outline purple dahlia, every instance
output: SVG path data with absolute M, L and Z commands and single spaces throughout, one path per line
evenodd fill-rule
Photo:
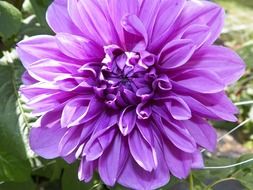
M 224 12 L 218 5 L 205 1 L 185 0 L 55 0 L 47 10 L 47 21 L 52 30 L 57 34 L 53 36 L 47 35 L 34 36 L 21 42 L 17 45 L 17 50 L 26 70 L 23 77 L 24 84 L 20 90 L 35 114 L 39 118 L 30 133 L 30 144 L 35 153 L 45 158 L 50 159 L 60 157 L 71 163 L 78 159 L 81 160 L 78 174 L 79 180 L 87 182 L 91 180 L 94 172 L 98 172 L 103 182 L 110 187 L 118 183 L 128 188 L 141 190 L 156 189 L 168 183 L 171 174 L 179 179 L 186 178 L 192 168 L 203 168 L 203 161 L 200 151 L 201 147 L 213 152 L 216 145 L 216 131 L 208 124 L 207 120 L 219 120 L 236 121 L 235 115 L 238 111 L 227 97 L 224 91 L 226 87 L 240 78 L 244 71 L 244 63 L 237 54 L 230 50 L 213 44 L 219 35 L 223 26 Z

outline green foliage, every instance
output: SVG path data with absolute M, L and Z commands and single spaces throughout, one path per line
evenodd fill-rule
M 88 189 L 86 190 L 92 189 L 94 185 L 98 184 L 99 182 L 94 180 L 94 184 L 92 183 L 85 184 L 84 182 L 80 182 L 77 177 L 78 165 L 78 163 L 75 163 L 77 164 L 67 166 L 65 167 L 64 172 L 62 178 L 62 190 L 71 190 L 69 189 L 81 190 Z
M 39 21 L 42 26 L 47 26 L 46 19 L 45 20 L 46 16 L 45 13 L 48 6 L 52 1 L 53 0 L 30 0 L 32 6 L 37 17 Z
M 77 180 L 78 162 L 70 166 L 61 160 L 44 160 L 33 155 L 29 147 L 27 135 L 29 128 L 34 120 L 30 115 L 28 110 L 25 106 L 18 92 L 19 87 L 21 83 L 20 79 L 23 69 L 15 53 L 15 44 L 26 36 L 32 36 L 40 34 L 52 34 L 46 22 L 45 16 L 46 9 L 53 0 L 10 0 L 6 1 L 0 1 L 0 190 L 35 190 L 39 189 L 48 190 L 125 190 L 118 184 L 114 188 L 104 187 L 96 173 L 91 183 L 86 184 Z M 249 0 L 215 0 L 224 7 L 227 13 L 227 19 L 223 33 L 220 40 L 221 43 L 237 51 L 246 62 L 248 67 L 245 75 L 239 82 L 228 89 L 229 96 L 236 102 L 244 101 L 253 99 L 253 63 L 253 1 Z M 179 180 L 172 177 L 169 184 L 159 190 L 187 190 L 190 184 L 194 185 L 194 190 L 230 190 L 228 185 L 237 182 L 239 190 L 248 189 L 253 190 L 253 161 L 242 165 L 221 169 L 211 169 L 197 170 L 192 173 L 192 180 Z M 252 154 L 244 155 L 238 159 L 237 158 L 217 157 L 208 154 L 205 158 L 206 166 L 224 166 L 243 162 L 244 161 L 253 158 Z M 248 122 L 243 128 L 235 133 L 235 137 L 243 144 L 249 148 L 253 148 L 253 134 L 252 122 Z M 241 122 L 250 117 L 253 118 L 253 104 L 247 104 L 240 107 L 240 112 L 239 121 Z M 213 124 L 218 128 L 228 130 L 237 125 L 226 122 L 218 122 Z
M 0 37 L 5 41 L 14 35 L 17 34 L 21 27 L 22 15 L 20 11 L 11 4 L 7 2 L 3 1 L 0 1 Z
M 18 93 L 18 86 L 16 77 L 20 78 L 20 76 L 16 74 L 19 68 L 16 67 L 21 67 L 20 62 L 16 61 L 5 65 L 0 65 L 0 115 L 0 180 L 9 181 L 21 181 L 25 180 L 30 177 L 31 168 L 27 157 L 24 143 L 23 138 L 21 133 L 23 125 L 19 122 L 25 122 L 25 116 L 23 111 L 20 105 L 20 101 Z

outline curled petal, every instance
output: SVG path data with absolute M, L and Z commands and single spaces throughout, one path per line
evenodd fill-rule
M 171 84 L 170 80 L 167 75 L 162 75 L 153 82 L 152 86 L 154 89 L 158 87 L 160 90 L 165 91 L 170 91 L 172 88 L 172 82 Z
M 189 107 L 183 99 L 178 97 L 170 96 L 172 97 L 168 97 L 168 102 L 166 102 L 166 106 L 169 111 L 174 119 L 179 120 L 186 120 L 190 119 L 192 115 Z
M 86 64 L 85 64 L 78 69 L 78 72 L 82 74 L 86 77 L 87 75 L 87 78 L 95 78 L 97 77 L 100 70 L 100 64 L 94 63 L 88 63 Z
M 140 53 L 141 61 L 141 65 L 145 65 L 144 67 L 148 68 L 149 67 L 155 64 L 157 60 L 157 59 L 156 55 L 152 54 L 149 54 L 151 53 L 145 51 L 141 51 Z
M 106 100 L 105 103 L 109 108 L 116 109 L 118 108 L 118 105 L 116 104 L 117 100 L 117 96 L 113 94 L 109 94 L 106 96 Z
M 136 112 L 138 116 L 139 119 L 147 119 L 151 116 L 152 112 L 152 109 L 150 105 L 146 103 L 142 103 L 138 104 L 138 105 L 136 109 Z
M 139 97 L 144 101 L 146 101 L 150 99 L 154 94 L 153 90 L 152 90 L 148 87 L 142 87 L 144 88 L 139 88 L 136 92 L 136 96 Z
M 119 128 L 121 132 L 124 136 L 128 135 L 133 129 L 136 123 L 136 115 L 135 110 L 130 107 L 132 106 L 125 108 L 121 115 L 120 116 L 118 126 L 119 124 Z

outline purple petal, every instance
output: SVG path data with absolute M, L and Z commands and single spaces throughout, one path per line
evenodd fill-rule
M 32 92 L 41 92 L 41 94 L 36 95 L 36 94 L 28 100 L 27 103 L 28 106 L 33 109 L 32 114 L 39 116 L 51 111 L 52 110 L 64 103 L 64 102 L 68 100 L 69 96 L 69 95 L 66 94 L 61 92 L 50 91 L 48 88 L 47 93 L 49 94 L 45 94 L 43 89 L 38 89 L 31 87 L 23 87 L 22 90 L 22 92 L 25 96 L 31 93 L 32 89 L 35 90 Z
M 175 146 L 179 149 L 185 152 L 191 153 L 195 152 L 197 147 L 195 141 L 191 136 L 188 131 L 181 126 L 179 126 L 171 122 L 169 118 L 168 117 L 167 122 L 165 119 L 161 119 L 160 116 L 155 116 L 155 115 L 153 116 L 156 122 L 156 125 L 159 126 L 159 127 L 166 138 Z
M 62 75 L 69 75 L 75 72 L 77 72 L 78 66 L 76 66 L 76 65 L 63 62 L 57 61 L 50 59 L 42 59 L 40 60 L 35 62 L 29 65 L 28 68 L 27 68 L 30 75 L 37 80 L 43 82 L 52 82 L 58 77 L 62 77 Z
M 118 35 L 119 38 L 121 42 L 124 42 L 124 32 L 121 23 L 121 19 L 126 15 L 131 15 L 129 14 L 137 15 L 139 8 L 139 2 L 135 0 L 120 0 L 122 1 L 114 0 L 110 0 L 106 3 L 108 3 L 108 10 L 107 10 L 109 13 L 116 31 L 117 31 Z
M 71 60 L 62 53 L 59 49 L 53 36 L 44 35 L 40 35 L 38 36 L 31 37 L 28 39 L 26 39 L 18 43 L 16 48 L 20 58 L 23 64 L 26 68 L 32 63 L 39 60 L 44 59 L 50 59 L 62 61 L 73 62 L 73 60 Z
M 177 41 L 173 41 L 167 44 L 161 52 L 159 56 L 159 66 L 162 70 L 165 69 L 173 69 L 177 67 L 179 67 L 186 63 L 191 57 L 194 52 L 195 48 L 193 41 L 189 40 L 175 40 Z
M 199 151 L 197 151 L 193 154 L 192 155 L 192 163 L 191 167 L 194 169 L 200 169 L 204 168 L 204 163 L 202 155 Z
M 184 66 L 183 67 L 184 70 L 188 70 L 201 69 L 211 71 L 215 73 L 221 78 L 223 83 L 227 85 L 231 84 L 238 80 L 243 74 L 245 70 L 245 65 L 242 59 L 235 53 L 229 49 L 224 47 L 216 46 L 207 46 L 209 47 L 204 47 L 202 48 L 194 54 L 191 60 Z
M 39 82 L 33 78 L 28 72 L 29 71 L 25 71 L 22 76 L 22 81 L 24 85 L 31 85 L 37 83 L 35 82 Z
M 138 130 L 135 130 L 129 135 L 128 140 L 129 147 L 131 154 L 137 163 L 145 170 L 150 172 L 157 167 L 157 160 L 156 155 L 149 143 L 143 138 L 141 134 Z
M 152 114 L 152 110 L 151 105 L 150 105 L 147 103 L 142 103 L 138 104 L 138 105 L 136 109 L 136 112 L 138 116 L 139 119 L 148 119 L 151 115 Z
M 68 0 L 68 11 L 71 18 L 78 28 L 90 39 L 97 42 L 99 44 L 103 46 L 103 45 L 108 44 L 117 44 L 119 40 L 118 41 L 118 36 L 110 17 L 108 13 L 109 13 L 108 9 L 107 8 L 107 2 L 103 0 L 99 1 L 95 0 L 88 0 L 84 1 L 74 0 Z
M 202 103 L 202 100 L 197 100 L 199 99 L 194 97 L 194 98 L 187 95 L 182 96 L 181 94 L 180 97 L 184 99 L 184 100 L 191 109 L 193 113 L 194 113 L 200 116 L 207 118 L 219 120 L 221 119 L 233 122 L 237 121 L 237 118 L 233 115 L 236 113 L 236 109 L 235 108 L 231 103 L 231 102 L 227 100 L 226 96 L 225 96 L 220 93 L 218 93 L 214 96 L 209 94 L 205 99 L 213 98 L 215 97 L 216 102 L 213 103 L 208 105 L 209 104 Z M 220 97 L 220 98 L 217 97 L 221 96 Z
M 192 119 L 187 121 L 183 121 L 182 124 L 189 132 L 191 135 L 195 140 L 197 144 L 205 148 L 210 151 L 214 151 L 215 147 L 216 149 L 217 140 L 217 136 L 216 132 L 213 127 L 208 124 L 207 122 L 202 119 L 197 117 L 193 117 Z
M 197 49 L 203 45 L 209 38 L 210 34 L 210 27 L 209 27 L 205 25 L 190 25 L 183 33 L 181 38 L 184 39 L 188 39 L 192 40 L 196 47 L 196 49 Z
M 62 113 L 63 105 L 59 105 L 53 108 L 56 108 L 54 109 L 53 109 L 47 112 L 43 115 L 41 117 L 39 121 L 39 126 L 50 128 L 54 127 L 56 125 L 60 125 L 60 118 Z
M 75 156 L 75 152 L 70 153 L 69 155 L 61 157 L 69 164 L 72 164 L 73 163 L 77 160 Z
M 166 106 L 174 119 L 179 120 L 187 120 L 191 118 L 192 114 L 190 109 L 183 99 L 178 97 L 173 96 L 169 96 L 171 97 L 168 97 L 168 102 L 166 102 Z
M 125 34 L 125 43 L 127 47 L 128 50 L 137 51 L 145 50 L 147 46 L 148 42 L 148 37 L 147 32 L 143 24 L 136 15 L 127 15 L 123 17 L 121 21 L 122 27 L 124 28 Z
M 140 18 L 144 24 L 147 29 L 151 43 L 149 49 L 152 51 L 156 51 L 161 48 L 161 43 L 162 39 L 167 38 L 170 33 L 169 32 L 172 27 L 173 29 L 174 23 L 182 10 L 185 2 L 185 0 L 173 0 L 159 1 L 147 0 L 143 0 L 141 4 L 140 17 Z
M 100 114 L 101 112 L 101 104 L 94 98 L 90 100 L 90 101 L 85 98 L 76 98 L 66 104 L 63 110 L 63 113 L 61 119 L 61 123 L 62 127 L 70 127 L 82 124 L 94 118 Z
M 115 135 L 115 128 L 111 127 L 116 123 L 112 122 L 112 118 L 109 117 L 105 114 L 101 115 L 100 118 L 99 117 L 94 125 L 95 130 L 89 140 L 85 146 L 83 151 L 83 155 L 86 155 L 86 159 L 90 161 L 93 160 L 95 160 L 101 156 L 106 148 L 110 145 Z M 100 128 L 98 129 L 95 128 Z
M 175 35 L 179 34 L 184 31 L 185 31 L 185 29 L 196 24 L 199 25 L 205 25 L 209 27 L 210 29 L 210 34 L 208 40 L 204 43 L 208 45 L 213 44 L 220 34 L 223 27 L 224 21 L 224 11 L 221 7 L 214 3 L 206 1 L 186 1 L 186 3 L 183 10 L 177 20 L 175 24 L 175 26 L 174 31 Z M 171 37 L 174 38 L 173 34 Z
M 151 172 L 146 171 L 136 163 L 136 161 L 131 157 L 130 156 L 127 163 L 126 163 L 121 175 L 120 176 L 118 180 L 118 182 L 122 185 L 131 189 L 145 190 L 152 189 L 157 189 L 167 184 L 170 178 L 169 173 L 169 171 L 166 165 L 164 165 L 165 161 L 163 156 L 163 152 L 162 148 L 159 143 L 161 137 L 156 137 L 155 143 L 155 147 L 154 147 L 157 153 L 158 165 L 156 169 Z
M 67 0 L 63 0 L 65 1 L 53 1 L 53 2 L 49 7 L 46 14 L 46 18 L 48 23 L 51 28 L 55 33 L 62 32 L 66 32 L 66 33 L 82 35 L 82 33 L 75 25 L 68 14 L 67 7 Z
M 87 183 L 91 181 L 93 176 L 94 168 L 95 170 L 94 165 L 94 163 L 92 162 L 86 161 L 86 159 L 84 158 L 82 158 L 80 164 L 78 172 L 78 177 L 80 181 L 83 181 Z
M 58 33 L 56 36 L 56 42 L 61 52 L 70 57 L 75 59 L 79 59 L 89 61 L 99 61 L 103 55 L 103 49 L 100 47 L 95 43 L 87 39 L 82 37 L 69 34 L 65 33 Z
M 119 128 L 121 132 L 124 136 L 128 135 L 132 131 L 135 126 L 136 122 L 136 115 L 135 110 L 130 107 L 126 107 L 128 108 L 125 108 L 123 112 L 122 112 L 120 116 L 118 126 L 119 124 Z
M 50 128 L 44 127 L 33 128 L 31 129 L 29 138 L 31 149 L 37 154 L 47 159 L 52 159 L 57 157 L 61 155 L 60 154 L 58 148 L 59 143 L 62 137 L 63 137 L 67 130 L 63 128 L 60 127 L 60 125 Z
M 76 77 L 72 75 L 63 75 L 65 74 L 58 76 L 53 83 L 56 86 L 62 91 L 70 92 L 74 93 L 81 94 L 83 98 L 88 100 L 92 99 L 93 95 L 93 88 L 92 84 L 88 84 L 84 78 L 82 77 Z
M 68 127 L 74 122 L 79 119 L 85 114 L 87 114 L 88 106 L 89 103 L 88 100 L 81 98 L 76 98 L 71 101 L 68 102 L 64 107 L 61 119 L 61 126 L 64 127 Z
M 192 161 L 192 159 L 191 154 L 187 153 L 184 152 L 176 148 L 175 146 L 168 142 L 167 142 L 163 144 L 163 154 L 165 158 L 167 164 L 171 173 L 175 176 L 180 179 L 183 179 L 187 177 L 190 172 Z
M 80 144 L 80 143 L 84 143 L 84 140 L 92 133 L 93 125 L 84 126 L 82 125 L 80 126 L 78 126 L 70 128 L 65 134 L 61 140 L 59 144 L 59 150 L 62 157 L 67 156 L 72 153 L 77 149 Z
M 178 85 L 191 90 L 194 91 L 202 93 L 216 93 L 224 90 L 225 86 L 225 85 L 220 77 L 215 73 L 214 72 L 200 69 L 198 70 L 188 70 L 184 72 L 181 72 L 180 75 L 178 75 L 172 78 L 173 81 Z
M 110 186 L 114 186 L 117 180 L 123 169 L 128 158 L 127 144 L 121 134 L 117 134 L 114 139 L 112 144 L 110 145 L 99 159 L 98 170 L 101 178 L 105 184 Z

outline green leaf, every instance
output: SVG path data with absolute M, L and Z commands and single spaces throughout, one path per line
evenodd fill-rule
M 232 177 L 234 177 L 245 187 L 250 190 L 252 189 L 253 185 L 253 180 L 252 182 L 253 176 L 253 162 L 251 162 L 237 166 L 235 171 L 232 175 Z M 238 159 L 237 163 L 241 163 L 242 162 L 253 158 L 253 154 L 247 154 L 242 156 Z
M 38 25 L 37 23 L 37 19 L 35 15 L 32 15 L 23 20 L 23 23 L 19 33 L 20 39 L 23 39 L 23 36 L 33 36 L 38 35 L 53 34 L 51 30 L 47 27 Z
M 12 63 L 4 64 L 0 64 L 0 181 L 18 181 L 16 182 L 24 181 L 30 177 L 31 169 L 30 163 L 27 158 L 27 154 L 25 145 L 24 140 L 24 132 L 27 128 L 28 124 L 28 121 L 25 115 L 24 111 L 21 106 L 21 101 L 18 94 L 18 89 L 20 74 L 22 71 L 21 62 L 15 61 Z
M 4 41 L 8 39 L 14 35 L 17 34 L 20 29 L 21 25 L 22 15 L 20 11 L 15 7 L 9 3 L 4 1 L 0 1 L 0 37 L 2 37 Z
M 81 182 L 79 181 L 77 175 L 78 177 L 78 163 L 76 163 L 72 165 L 67 165 L 64 171 L 62 179 L 62 190 L 89 190 L 93 188 L 94 186 L 95 185 L 99 183 L 98 181 L 93 179 L 93 183 L 87 183 Z
M 36 190 L 36 185 L 32 182 L 34 181 L 30 180 L 25 182 L 19 183 L 8 182 L 6 183 L 0 184 L 0 189 L 3 190 L 22 190 L 20 189 L 29 190 Z
M 42 26 L 48 26 L 46 22 L 46 18 L 45 20 L 46 15 L 46 11 L 49 5 L 52 1 L 53 0 L 30 0 L 30 2 L 38 19 L 38 20 Z

